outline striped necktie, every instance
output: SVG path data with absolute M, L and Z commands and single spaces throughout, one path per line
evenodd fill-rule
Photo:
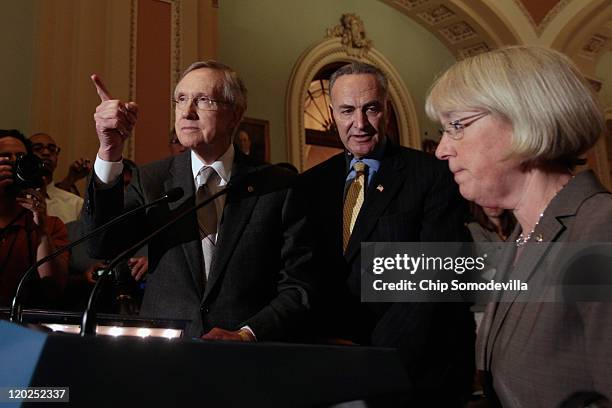
M 216 245 L 217 235 L 217 212 L 215 202 L 210 203 L 197 210 L 197 216 L 203 252 L 205 270 L 204 283 L 208 277 Z M 217 179 L 217 173 L 211 166 L 205 166 L 200 171 L 200 185 L 197 192 L 196 198 L 196 202 L 200 203 L 210 198 L 212 194 L 210 187 Z
M 343 250 L 345 251 L 359 213 L 364 200 L 365 185 L 366 181 L 365 172 L 367 167 L 362 161 L 358 161 L 353 164 L 353 167 L 356 173 L 354 180 L 350 185 L 344 202 L 343 213 Z

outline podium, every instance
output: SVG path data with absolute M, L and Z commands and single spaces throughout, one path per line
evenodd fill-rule
M 180 406 L 299 407 L 322 407 L 354 401 L 364 401 L 368 407 L 407 406 L 410 395 L 410 382 L 394 350 L 354 346 L 327 346 L 281 343 L 256 343 L 216 342 L 200 340 L 101 336 L 85 337 L 69 334 L 47 333 L 0 321 L 0 387 L 69 387 L 70 406 L 89 407 L 129 406 L 176 407 Z M 42 406 L 37 403 L 25 403 L 24 406 Z

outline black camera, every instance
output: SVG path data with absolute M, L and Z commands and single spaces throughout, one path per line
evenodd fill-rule
M 38 188 L 44 186 L 43 175 L 49 172 L 40 158 L 32 154 L 27 154 L 25 155 L 18 156 L 13 165 L 14 182 L 12 188 L 18 191 L 30 188 Z

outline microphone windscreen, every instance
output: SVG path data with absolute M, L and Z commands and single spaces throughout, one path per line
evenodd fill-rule
M 183 197 L 184 193 L 183 189 L 179 187 L 176 187 L 171 189 L 167 192 L 165 196 L 167 197 L 168 202 L 174 202 L 178 200 Z

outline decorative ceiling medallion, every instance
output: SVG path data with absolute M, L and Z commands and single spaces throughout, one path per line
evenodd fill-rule
M 326 38 L 337 37 L 341 38 L 341 42 L 348 55 L 358 57 L 360 58 L 367 54 L 372 45 L 372 41 L 366 37 L 364 25 L 360 17 L 353 13 L 346 13 L 341 16 L 339 24 L 327 30 Z
M 437 7 L 417 14 L 419 17 L 431 25 L 435 25 L 439 23 L 448 20 L 456 15 L 449 9 L 443 5 Z
M 409 10 L 420 6 L 429 2 L 429 0 L 395 0 L 396 4 Z
M 463 21 L 456 24 L 447 27 L 440 30 L 440 32 L 450 43 L 454 44 L 470 39 L 474 38 L 478 36 L 474 29 L 467 23 L 467 22 Z
M 476 55 L 487 52 L 491 50 L 489 46 L 486 43 L 482 42 L 468 47 L 463 48 L 459 50 L 460 58 L 463 59 Z

